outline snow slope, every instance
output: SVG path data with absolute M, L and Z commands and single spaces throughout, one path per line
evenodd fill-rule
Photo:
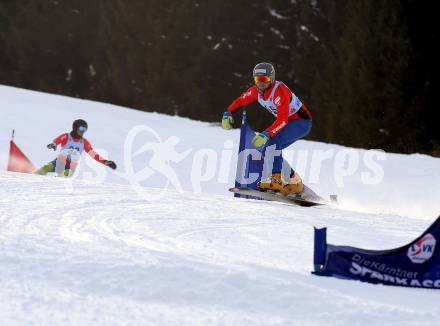
M 176 136 L 179 141 L 175 147 L 178 153 L 191 152 L 177 164 L 170 163 L 176 173 L 183 190 L 227 195 L 227 188 L 234 183 L 239 135 L 239 130 L 225 131 L 215 125 L 174 116 L 142 112 L 112 105 L 47 94 L 4 86 L 0 86 L 1 105 L 0 110 L 0 170 L 6 169 L 9 141 L 12 129 L 16 129 L 16 142 L 38 167 L 54 158 L 54 153 L 45 147 L 55 136 L 70 130 L 72 121 L 77 118 L 85 118 L 89 123 L 89 130 L 86 135 L 95 148 L 108 155 L 119 164 L 118 173 L 113 173 L 93 161 L 83 164 L 79 178 L 85 177 L 90 180 L 92 175 L 97 182 L 104 180 L 114 183 L 128 184 L 124 159 L 140 148 L 146 141 L 163 143 Z M 362 174 L 369 171 L 362 159 L 366 151 L 359 149 L 351 149 L 336 145 L 307 141 L 299 141 L 291 148 L 295 151 L 290 161 L 301 173 L 306 183 L 323 195 L 338 193 L 344 208 L 358 211 L 385 214 L 398 214 L 404 216 L 419 216 L 430 220 L 439 213 L 439 196 L 437 186 L 440 182 L 440 159 L 418 154 L 410 155 L 386 154 L 385 160 L 378 162 L 385 178 L 378 184 L 362 184 Z M 346 172 L 340 170 L 341 160 L 337 159 L 346 151 L 359 156 L 359 167 L 346 177 L 340 175 Z M 157 172 L 139 183 L 144 186 L 163 188 L 167 180 Z M 134 135 L 133 150 L 126 155 L 124 150 L 126 142 L 136 126 L 143 126 L 146 131 Z M 145 153 L 132 158 L 133 164 L 137 170 L 147 165 L 151 153 Z M 199 182 L 192 182 L 191 172 L 207 175 Z M 210 156 L 210 169 L 206 169 L 208 159 L 206 155 Z M 96 171 L 100 171 L 105 176 L 97 177 Z M 324 155 L 322 162 L 318 159 Z
M 407 243 L 428 227 L 440 211 L 438 192 L 440 160 L 429 156 L 386 154 L 386 160 L 380 162 L 384 172 L 384 180 L 376 185 L 362 185 L 361 178 L 364 167 L 344 179 L 344 187 L 338 187 L 338 179 L 335 175 L 335 160 L 325 160 L 321 166 L 321 178 L 310 185 L 323 194 L 338 192 L 342 201 L 342 209 L 329 207 L 307 208 L 233 198 L 225 189 L 233 184 L 235 155 L 223 170 L 218 162 L 211 177 L 194 185 L 190 175 L 198 172 L 194 165 L 203 154 L 215 152 L 219 158 L 229 150 L 235 154 L 239 131 L 226 132 L 216 126 L 181 118 L 141 112 L 104 104 L 0 86 L 1 105 L 0 110 L 0 169 L 5 170 L 10 129 L 16 128 L 18 145 L 38 165 L 52 159 L 53 153 L 44 148 L 57 134 L 68 130 L 73 119 L 82 117 L 89 121 L 88 137 L 97 148 L 104 148 L 119 165 L 118 173 L 106 170 L 105 178 L 97 179 L 98 164 L 84 162 L 79 178 L 71 181 L 56 178 L 0 172 L 0 319 L 3 324 L 82 324 L 239 325 L 376 325 L 413 325 L 417 324 L 436 325 L 440 311 L 437 301 L 439 291 L 409 289 L 370 285 L 312 276 L 313 226 L 329 226 L 329 242 L 378 249 L 390 248 Z M 133 127 L 143 124 L 155 132 L 142 134 L 133 146 L 137 149 L 152 138 L 179 137 L 177 152 L 192 151 L 181 162 L 172 165 L 183 188 L 182 193 L 171 187 L 166 196 L 156 196 L 167 182 L 158 174 L 149 175 L 141 185 L 158 188 L 143 188 L 143 192 L 129 184 L 124 163 L 124 144 Z M 301 140 L 293 147 L 304 150 L 331 151 L 345 150 L 339 146 Z M 133 164 L 138 168 L 147 164 L 148 156 L 139 155 Z M 309 182 L 314 176 L 307 176 L 308 163 L 304 179 Z
M 348 243 L 376 248 L 386 248 L 407 243 L 429 225 L 417 219 L 353 213 L 331 209 L 292 208 L 286 205 L 233 199 L 218 195 L 175 193 L 151 203 L 141 200 L 128 186 L 109 184 L 99 186 L 76 180 L 73 194 L 60 179 L 1 173 L 0 227 L 0 319 L 6 324 L 68 324 L 193 325 L 268 325 L 272 324 L 307 325 L 404 325 L 419 324 L 421 319 L 427 325 L 437 325 L 440 310 L 437 291 L 385 287 L 311 276 L 312 262 L 313 224 L 330 226 L 329 241 L 337 243 Z

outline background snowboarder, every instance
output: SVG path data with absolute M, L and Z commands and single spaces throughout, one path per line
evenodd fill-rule
M 264 131 L 256 133 L 252 140 L 255 147 L 262 148 L 262 160 L 265 157 L 267 148 L 275 144 L 277 150 L 283 150 L 299 139 L 303 138 L 310 132 L 312 125 L 312 115 L 306 107 L 294 93 L 285 85 L 280 81 L 275 80 L 275 70 L 272 64 L 268 63 L 258 63 L 253 70 L 253 76 L 255 85 L 250 88 L 232 103 L 223 114 L 222 125 L 223 129 L 231 129 L 234 121 L 232 116 L 232 112 L 257 101 L 276 118 L 273 124 Z M 271 176 L 262 180 L 258 186 L 260 190 L 268 190 L 279 191 L 285 194 L 302 192 L 304 186 L 301 177 L 284 160 L 281 154 L 274 157 Z M 283 168 L 288 167 L 289 171 L 285 174 Z
M 102 158 L 99 154 L 95 152 L 89 141 L 83 137 L 88 128 L 88 124 L 85 120 L 80 119 L 73 121 L 72 132 L 62 134 L 53 140 L 53 142 L 47 145 L 47 148 L 52 149 L 56 151 L 58 145 L 62 146 L 59 154 L 56 159 L 50 162 L 34 172 L 35 174 L 44 175 L 51 172 L 55 172 L 59 176 L 64 176 L 68 177 L 73 175 L 79 163 L 82 152 L 85 151 L 95 160 L 113 169 L 117 168 L 116 164 L 112 161 Z

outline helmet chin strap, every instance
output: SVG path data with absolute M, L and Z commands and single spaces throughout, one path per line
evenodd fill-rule
M 78 135 L 77 131 L 76 130 L 72 130 L 71 133 L 70 133 L 73 138 L 82 138 L 82 136 Z

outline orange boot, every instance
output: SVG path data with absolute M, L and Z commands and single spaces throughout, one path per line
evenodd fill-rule
M 281 173 L 273 173 L 270 177 L 261 181 L 258 186 L 259 190 L 264 191 L 270 190 L 273 191 L 281 191 L 286 184 L 283 179 Z
M 299 174 L 295 172 L 290 178 L 289 182 L 283 186 L 282 190 L 281 188 L 281 193 L 285 194 L 284 195 L 301 193 L 303 191 L 304 187 L 302 180 Z

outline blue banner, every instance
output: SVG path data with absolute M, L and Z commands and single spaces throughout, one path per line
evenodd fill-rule
M 314 264 L 315 270 L 313 274 L 321 276 L 332 276 L 345 279 L 357 280 L 377 284 L 422 288 L 440 288 L 440 249 L 436 242 L 440 237 L 440 216 L 421 236 L 409 244 L 399 248 L 381 251 L 369 250 L 346 246 L 337 246 L 326 243 L 326 228 L 315 230 Z
M 240 187 L 257 189 L 257 184 L 260 182 L 263 169 L 263 161 L 261 158 L 261 149 L 256 148 L 251 141 L 255 134 L 248 124 L 247 121 L 246 111 L 243 112 L 242 122 L 240 132 L 240 140 L 237 166 L 235 187 Z M 254 197 L 235 194 L 236 197 L 254 198 Z

